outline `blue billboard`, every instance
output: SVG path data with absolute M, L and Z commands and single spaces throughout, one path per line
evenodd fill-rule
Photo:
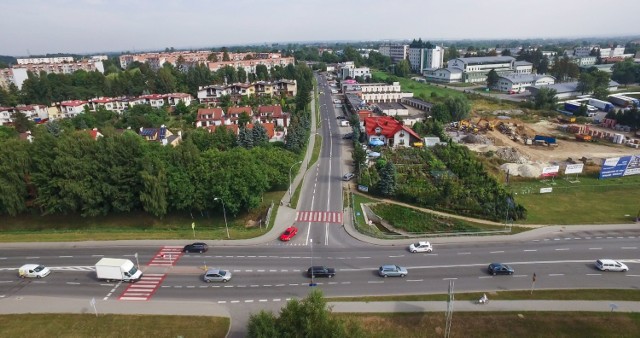
M 625 156 L 605 159 L 601 169 L 599 179 L 609 178 L 613 178 L 627 176 L 631 175 L 640 174 L 640 155 L 633 155 L 629 156 Z

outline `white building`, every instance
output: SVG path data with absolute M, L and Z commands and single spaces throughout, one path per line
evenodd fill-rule
M 72 62 L 74 61 L 73 57 L 67 56 L 65 57 L 53 57 L 31 58 L 18 58 L 17 60 L 17 64 L 19 65 L 38 64 L 57 63 Z
M 386 44 L 380 46 L 379 50 L 380 54 L 390 57 L 393 63 L 397 63 L 401 60 L 407 59 L 409 47 L 409 45 L 405 44 Z
M 436 69 L 427 69 L 423 71 L 423 75 L 425 76 L 428 81 L 433 82 L 454 83 L 463 82 L 463 70 L 458 68 L 451 68 L 453 69 L 445 68 L 438 68 Z
M 348 61 L 340 64 L 340 68 L 338 73 L 342 80 L 346 79 L 348 77 L 354 78 L 358 77 L 369 78 L 371 77 L 371 72 L 368 67 L 364 67 L 356 68 L 354 62 Z
M 522 74 L 507 74 L 499 77 L 498 84 L 493 88 L 501 91 L 511 93 L 519 93 L 525 91 L 526 87 L 535 86 L 540 86 L 551 85 L 555 84 L 555 77 L 546 75 Z
M 585 56 L 583 57 L 575 57 L 571 59 L 578 67 L 589 66 L 595 65 L 597 61 L 597 57 L 593 56 Z
M 514 73 L 517 74 L 531 74 L 533 71 L 533 64 L 529 62 L 525 61 L 515 61 L 514 66 Z
M 403 98 L 413 97 L 413 93 L 401 92 L 401 86 L 399 82 L 395 82 L 390 85 L 385 83 L 363 83 L 343 84 L 342 89 L 343 93 L 347 94 L 348 93 L 354 94 L 358 96 L 364 101 L 368 103 L 393 102 L 401 102 Z
M 73 118 L 79 114 L 84 113 L 84 108 L 88 103 L 87 101 L 77 100 L 72 100 L 70 101 L 64 101 L 60 103 L 61 111 L 63 117 L 68 118 Z
M 408 57 L 412 70 L 417 73 L 422 73 L 426 69 L 435 69 L 443 67 L 444 51 L 443 47 L 439 46 L 435 46 L 435 47 L 431 49 L 423 48 L 409 48 Z
M 425 70 L 424 74 L 428 81 L 445 82 L 465 82 L 469 83 L 485 82 L 488 71 L 495 70 L 500 75 L 516 72 L 516 63 L 515 58 L 508 56 L 490 56 L 488 57 L 478 57 L 458 58 L 449 60 L 447 70 L 442 68 L 434 70 Z M 525 73 L 531 66 L 521 63 L 518 69 Z
M 574 56 L 577 57 L 581 57 L 590 56 L 591 51 L 593 50 L 594 46 L 589 46 L 585 47 L 575 47 L 573 53 Z

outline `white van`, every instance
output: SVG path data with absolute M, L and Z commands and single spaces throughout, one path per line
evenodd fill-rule
M 348 127 L 350 126 L 350 122 L 345 120 L 341 120 L 340 122 L 340 126 L 343 127 Z
M 597 268 L 602 271 L 619 271 L 624 272 L 628 271 L 628 267 L 624 264 L 620 262 L 610 259 L 598 259 L 595 264 L 596 268 Z

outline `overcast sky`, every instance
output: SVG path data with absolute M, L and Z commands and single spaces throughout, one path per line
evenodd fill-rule
M 424 40 L 455 39 L 577 37 L 640 35 L 640 27 L 636 19 L 640 10 L 640 0 L 539 0 L 533 1 L 515 0 L 235 0 L 7 0 L 0 5 L 3 14 L 0 24 L 0 55 L 21 56 L 50 53 L 95 53 L 109 51 L 138 51 L 168 47 L 183 48 L 202 48 L 214 46 L 306 41 L 411 39 L 420 37 Z

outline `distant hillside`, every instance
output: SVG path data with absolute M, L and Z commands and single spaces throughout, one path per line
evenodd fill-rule
M 15 64 L 17 61 L 15 57 L 9 56 L 0 55 L 0 64 Z

